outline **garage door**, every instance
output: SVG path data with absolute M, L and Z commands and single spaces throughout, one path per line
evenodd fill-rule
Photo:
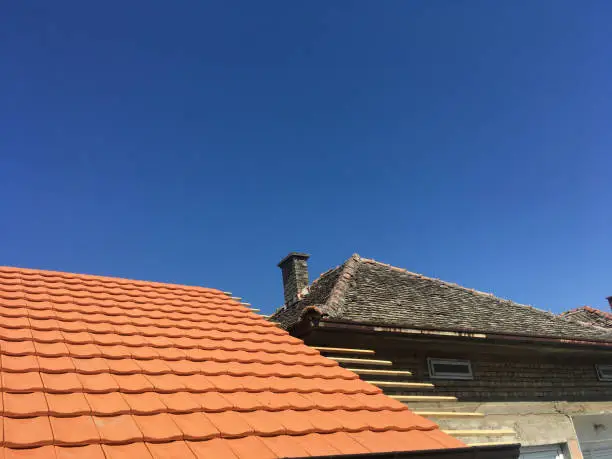
M 583 459 L 612 459 L 612 447 L 608 447 L 606 448 L 600 448 L 585 450 L 583 452 Z
M 529 447 L 525 447 L 521 448 L 519 459 L 564 459 L 563 451 L 560 445 L 547 445 L 545 446 Z

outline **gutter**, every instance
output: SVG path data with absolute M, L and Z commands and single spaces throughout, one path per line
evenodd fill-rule
M 486 340 L 484 339 L 494 339 L 512 341 L 528 341 L 540 343 L 544 343 L 568 345 L 589 346 L 608 348 L 612 347 L 612 342 L 583 340 L 571 339 L 559 337 L 541 337 L 529 335 L 507 334 L 486 333 L 475 331 L 465 331 L 400 327 L 395 327 L 387 325 L 366 324 L 358 323 L 350 323 L 342 321 L 324 319 L 317 325 L 321 328 L 336 328 L 358 330 L 368 332 L 378 333 L 382 332 L 404 334 L 428 336 L 440 336 L 455 337 Z
M 453 448 L 413 451 L 354 454 L 346 454 L 319 456 L 310 456 L 309 459 L 432 459 L 441 458 L 448 459 L 452 458 L 457 459 L 518 459 L 520 444 L 500 444 L 502 445 L 473 447 Z M 302 459 L 301 458 L 285 458 L 283 459 Z

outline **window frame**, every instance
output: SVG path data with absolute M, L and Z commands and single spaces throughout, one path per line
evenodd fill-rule
M 595 364 L 595 367 L 598 380 L 604 382 L 612 382 L 612 364 Z M 604 376 L 602 370 L 603 369 L 606 371 L 611 375 L 609 376 Z
M 463 380 L 473 380 L 474 378 L 470 360 L 460 359 L 434 358 L 429 358 L 428 356 L 427 361 L 429 376 L 432 379 Z M 435 371 L 435 364 L 458 365 L 466 365 L 469 373 L 460 373 L 438 372 Z

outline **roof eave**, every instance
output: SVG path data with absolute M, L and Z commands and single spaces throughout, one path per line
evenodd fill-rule
M 575 339 L 555 336 L 544 336 L 494 333 L 484 331 L 472 330 L 443 329 L 407 327 L 388 324 L 384 324 L 362 323 L 350 321 L 326 318 L 321 321 L 318 326 L 322 328 L 328 327 L 347 328 L 377 333 L 395 333 L 408 335 L 437 336 L 455 337 L 471 339 L 490 340 L 499 340 L 532 342 L 556 344 L 586 346 L 608 348 L 612 347 L 612 342 L 608 341 L 595 341 Z
M 319 456 L 312 456 L 308 459 L 427 459 L 442 458 L 471 459 L 515 459 L 519 457 L 520 444 L 501 444 L 499 445 L 472 447 L 438 449 L 411 451 L 356 454 L 346 454 Z M 298 457 L 289 459 L 303 459 Z

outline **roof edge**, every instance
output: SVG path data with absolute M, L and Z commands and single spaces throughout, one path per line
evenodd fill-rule
M 421 279 L 437 282 L 451 288 L 455 288 L 475 295 L 488 297 L 503 303 L 511 303 L 515 305 L 531 309 L 559 319 L 559 315 L 547 310 L 530 305 L 518 302 L 495 295 L 495 294 L 465 287 L 459 284 L 446 281 L 407 270 L 407 269 L 398 267 L 372 259 L 366 258 L 361 258 L 361 262 L 377 265 Z
M 63 271 L 44 269 L 20 267 L 0 265 L 0 274 L 6 274 L 11 273 L 16 274 L 43 275 L 69 279 L 78 278 L 89 281 L 95 281 L 105 283 L 128 284 L 133 284 L 156 287 L 161 287 L 174 290 L 181 289 L 206 291 L 211 292 L 225 293 L 223 290 L 215 288 L 175 282 L 166 282 L 133 278 L 129 277 L 120 277 L 108 275 L 87 273 L 80 273 L 69 271 Z
M 356 454 L 347 454 L 316 456 L 311 456 L 310 459 L 364 459 L 368 458 L 377 459 L 421 459 L 445 458 L 468 459 L 514 459 L 519 458 L 520 444 L 516 443 L 505 444 L 482 446 L 469 446 L 457 448 L 451 448 L 389 452 Z M 300 458 L 288 458 L 291 459 L 302 459 Z
M 322 319 L 321 324 L 333 324 L 342 326 L 346 328 L 357 328 L 357 329 L 373 331 L 377 333 L 392 332 L 394 330 L 401 334 L 414 335 L 420 332 L 424 335 L 433 335 L 437 334 L 441 336 L 452 333 L 464 338 L 495 339 L 504 339 L 515 341 L 518 339 L 533 340 L 539 342 L 546 342 L 578 345 L 585 346 L 599 346 L 608 348 L 612 345 L 612 341 L 582 340 L 556 336 L 549 336 L 522 334 L 515 334 L 493 333 L 486 331 L 467 329 L 452 329 L 400 326 L 392 324 L 378 323 L 358 322 L 331 318 L 333 319 Z M 375 330 L 377 329 L 388 329 L 386 330 Z
M 597 314 L 610 320 L 612 320 L 612 314 L 590 306 L 584 305 L 585 306 L 578 307 L 564 312 L 559 315 L 565 317 L 571 317 L 572 314 L 583 311 L 588 311 Z
M 346 293 L 351 280 L 355 275 L 358 265 L 363 259 L 355 252 L 345 263 L 339 276 L 325 304 L 325 312 L 330 316 L 337 316 L 341 315 L 344 309 Z

